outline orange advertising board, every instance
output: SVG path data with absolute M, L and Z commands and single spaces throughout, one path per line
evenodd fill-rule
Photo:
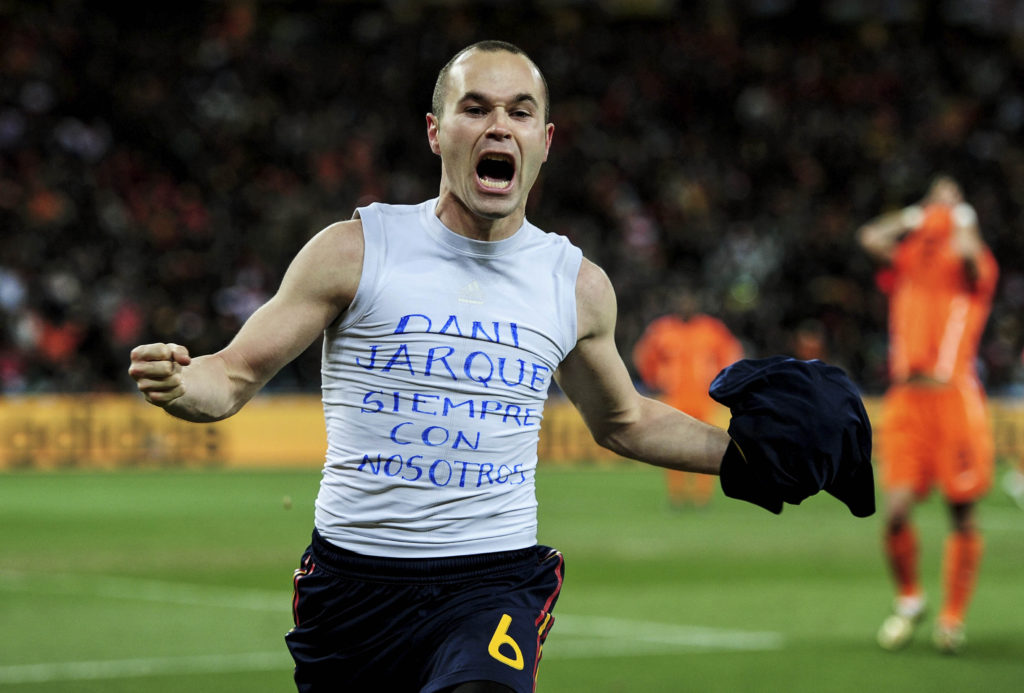
M 321 466 L 326 445 L 321 404 L 316 396 L 258 396 L 237 415 L 219 423 L 197 424 L 181 421 L 131 395 L 86 395 L 16 397 L 0 399 L 0 469 L 31 468 L 35 469 L 161 467 L 183 466 L 192 467 L 232 466 L 245 467 Z
M 326 444 L 321 403 L 317 395 L 266 395 L 259 396 L 232 418 L 212 424 L 194 424 L 175 419 L 133 395 L 29 396 L 0 398 L 0 470 L 25 469 L 110 469 L 144 467 L 318 468 L 323 462 Z M 595 444 L 576 410 L 564 398 L 553 398 L 546 407 L 538 454 L 545 463 L 586 462 L 602 464 L 620 462 L 621 458 Z M 998 457 L 1024 459 L 1024 402 L 1017 400 L 994 400 L 991 405 Z M 865 402 L 872 420 L 877 420 L 878 399 L 870 398 Z

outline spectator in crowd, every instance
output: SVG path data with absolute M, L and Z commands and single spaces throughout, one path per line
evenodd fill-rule
M 885 387 L 885 308 L 867 289 L 874 269 L 853 247 L 850 230 L 880 207 L 906 203 L 934 170 L 951 164 L 977 184 L 976 206 L 991 230 L 990 242 L 997 257 L 1024 257 L 1024 235 L 1018 226 L 1024 199 L 1024 84 L 1014 50 L 1017 1 L 963 11 L 958 4 L 890 3 L 884 16 L 856 3 L 829 3 L 810 16 L 805 3 L 663 3 L 661 13 L 630 15 L 627 3 L 523 3 L 515 13 L 498 3 L 334 4 L 235 3 L 98 9 L 74 2 L 34 3 L 18 0 L 0 10 L 0 353 L 2 393 L 130 389 L 122 367 L 125 326 L 151 337 L 214 351 L 237 330 L 252 296 L 267 295 L 312 228 L 321 228 L 343 210 L 374 200 L 423 200 L 434 162 L 402 124 L 426 110 L 430 69 L 469 37 L 502 36 L 517 42 L 545 66 L 558 94 L 559 156 L 531 207 L 607 269 L 619 293 L 619 344 L 626 354 L 644 329 L 650 292 L 682 276 L 692 276 L 721 306 L 720 314 L 755 355 L 787 352 L 791 326 L 813 319 L 822 325 L 832 360 L 843 365 L 868 394 Z M 984 382 L 991 392 L 1018 393 L 1024 389 L 1024 271 L 1007 264 L 980 353 Z M 316 389 L 320 378 L 315 348 L 279 374 L 270 389 Z M 81 340 L 75 349 L 56 352 L 42 346 L 41 322 L 69 315 Z M 341 94 L 381 92 L 411 94 L 401 106 L 340 99 Z

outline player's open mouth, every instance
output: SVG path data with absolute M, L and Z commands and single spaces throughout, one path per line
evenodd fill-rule
M 511 186 L 515 172 L 515 164 L 513 159 L 510 155 L 495 153 L 485 153 L 477 164 L 476 170 L 477 178 L 483 187 L 494 190 L 504 190 Z

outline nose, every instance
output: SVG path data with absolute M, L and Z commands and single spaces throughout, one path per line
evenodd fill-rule
M 510 118 L 507 112 L 502 108 L 495 108 L 491 114 L 491 120 L 487 130 L 486 135 L 495 139 L 507 139 L 511 138 L 511 129 L 509 125 Z

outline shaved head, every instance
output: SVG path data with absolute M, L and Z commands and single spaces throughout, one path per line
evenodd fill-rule
M 506 52 L 524 57 L 536 71 L 543 87 L 543 105 L 545 122 L 550 122 L 550 102 L 548 86 L 544 75 L 528 55 L 521 49 L 513 44 L 504 41 L 492 40 L 485 40 L 473 44 L 463 49 L 453 56 L 439 72 L 433 93 L 431 108 L 433 113 L 438 119 L 442 118 L 447 92 L 450 72 L 457 61 L 466 54 L 473 51 L 492 52 Z

